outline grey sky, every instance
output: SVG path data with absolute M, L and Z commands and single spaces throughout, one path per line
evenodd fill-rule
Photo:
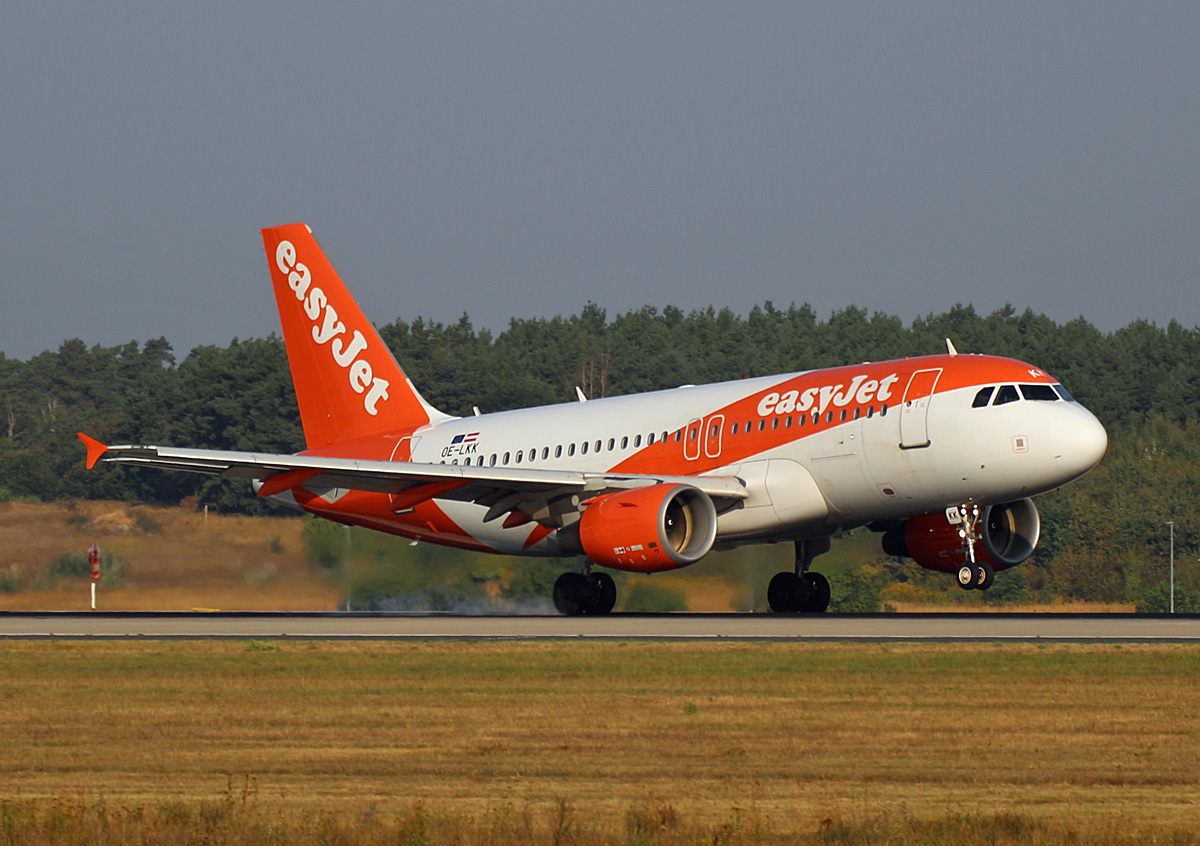
M 646 305 L 748 309 L 758 303 L 810 302 L 822 318 L 850 304 L 911 318 L 969 301 L 986 313 L 1009 301 L 1064 321 L 1080 315 L 1107 331 L 1137 318 L 1200 324 L 1200 3 L 624 3 L 172 3 L 57 4 L 8 2 L 0 29 L 0 292 L 0 351 L 23 359 L 72 337 L 106 345 L 166 335 L 181 358 L 193 346 L 278 331 L 258 229 L 299 220 L 309 223 L 372 320 L 456 319 L 465 309 L 477 325 L 501 330 L 511 318 L 575 313 L 590 299 L 614 314 Z

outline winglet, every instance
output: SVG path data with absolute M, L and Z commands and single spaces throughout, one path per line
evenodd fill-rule
M 97 462 L 108 450 L 108 446 L 89 436 L 79 431 L 78 436 L 87 448 L 86 469 L 91 470 Z

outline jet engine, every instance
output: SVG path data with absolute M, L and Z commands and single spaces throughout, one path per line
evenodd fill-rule
M 558 545 L 565 552 L 583 553 L 594 563 L 611 568 L 635 572 L 655 572 L 683 567 L 700 559 L 711 549 L 716 535 L 716 510 L 710 498 L 697 488 L 684 484 L 659 484 L 605 495 L 590 502 L 577 523 L 559 530 Z
M 1040 535 L 1040 519 L 1032 499 L 1026 498 L 1011 503 L 983 507 L 977 526 L 976 560 L 988 563 L 997 571 L 1015 566 L 1025 561 L 1034 550 Z M 966 551 L 959 533 L 960 525 L 951 524 L 943 513 L 919 515 L 886 532 L 881 541 L 886 554 L 911 558 L 924 568 L 950 573 L 956 572 L 966 561 Z

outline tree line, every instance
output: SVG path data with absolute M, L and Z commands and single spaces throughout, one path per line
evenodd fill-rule
M 1064 596 L 1111 600 L 1147 595 L 1159 586 L 1158 572 L 1168 556 L 1166 520 L 1174 520 L 1177 574 L 1185 590 L 1200 587 L 1194 567 L 1200 542 L 1195 512 L 1200 495 L 1200 331 L 1172 321 L 1165 328 L 1140 320 L 1104 333 L 1082 318 L 1060 324 L 1042 315 L 1006 307 L 985 315 L 963 305 L 904 324 L 898 317 L 850 307 L 821 320 L 807 304 L 778 308 L 768 303 L 742 316 L 725 309 L 644 308 L 611 318 L 594 303 L 568 317 L 513 319 L 504 331 L 476 330 L 467 315 L 453 323 L 398 319 L 378 330 L 412 380 L 435 407 L 460 415 L 574 400 L 576 385 L 592 398 L 844 364 L 942 352 L 949 337 L 960 351 L 1010 356 L 1035 364 L 1054 375 L 1105 424 L 1110 436 L 1109 455 L 1090 476 L 1038 501 L 1044 519 L 1043 538 L 1028 576 L 1036 588 Z M 109 467 L 86 473 L 77 430 L 109 443 L 137 443 L 290 453 L 304 445 L 283 342 L 274 336 L 195 348 L 180 360 L 165 338 L 104 348 L 73 339 L 25 361 L 0 355 L 0 500 L 118 499 L 175 504 L 186 500 L 226 510 L 257 514 L 266 508 L 243 483 L 191 475 Z

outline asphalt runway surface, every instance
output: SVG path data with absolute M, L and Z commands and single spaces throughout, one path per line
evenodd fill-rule
M 907 642 L 1003 641 L 1066 642 L 1200 642 L 1200 615 L 930 613 L 926 614 L 825 615 L 726 614 L 612 614 L 604 617 L 520 616 L 475 616 L 444 614 L 347 613 L 123 613 L 101 612 L 64 613 L 0 612 L 0 639 L 136 639 L 503 640 L 579 639 L 690 641 L 715 640 Z

